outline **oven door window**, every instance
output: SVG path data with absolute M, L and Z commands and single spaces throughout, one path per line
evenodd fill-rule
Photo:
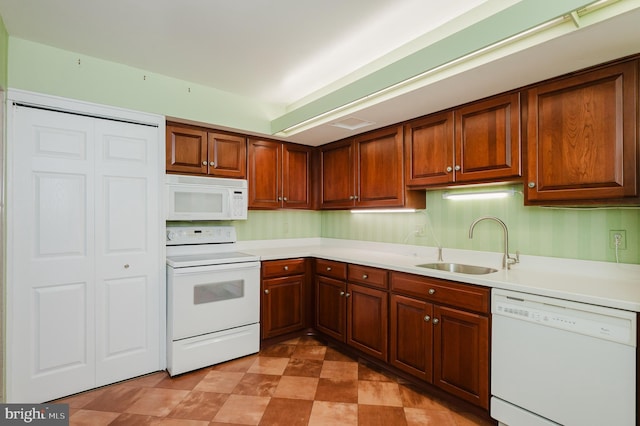
M 245 297 L 244 296 L 244 280 L 232 280 L 234 281 L 229 281 L 198 285 L 194 286 L 193 301 L 194 305 L 218 302 Z

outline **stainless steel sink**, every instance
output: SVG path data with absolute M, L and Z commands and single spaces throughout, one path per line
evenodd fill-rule
M 469 274 L 479 275 L 493 273 L 499 270 L 487 267 L 454 263 L 439 262 L 437 263 L 429 263 L 416 265 L 416 266 L 426 268 L 444 271 L 460 273 Z

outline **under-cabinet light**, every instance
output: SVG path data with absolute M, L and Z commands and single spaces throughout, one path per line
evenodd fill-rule
M 415 213 L 417 209 L 365 209 L 361 210 L 357 209 L 350 210 L 350 212 L 354 214 L 373 213 Z
M 441 195 L 443 199 L 452 200 L 469 200 L 490 199 L 494 199 L 505 198 L 514 196 L 515 192 L 513 189 L 508 190 L 491 191 L 483 192 L 463 192 L 453 193 L 445 192 Z

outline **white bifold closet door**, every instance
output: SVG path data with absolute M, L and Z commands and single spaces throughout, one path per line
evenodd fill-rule
M 160 307 L 164 281 L 161 275 L 159 229 L 159 140 L 157 127 L 21 106 L 12 106 L 8 137 L 10 169 L 7 225 L 11 228 L 10 246 L 7 251 L 8 278 L 7 397 L 10 402 L 43 402 L 160 369 Z

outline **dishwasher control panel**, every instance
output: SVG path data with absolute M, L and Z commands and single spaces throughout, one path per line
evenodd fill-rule
M 492 313 L 512 318 L 535 323 L 633 346 L 636 346 L 636 314 L 631 312 L 559 299 L 495 289 L 492 292 Z

